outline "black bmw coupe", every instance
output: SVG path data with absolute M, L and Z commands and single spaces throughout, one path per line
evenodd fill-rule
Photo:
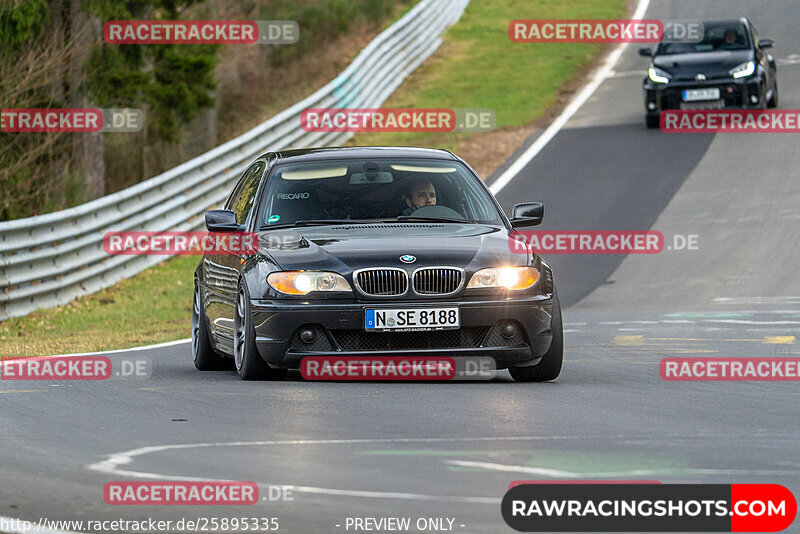
M 704 21 L 702 39 L 696 42 L 661 42 L 654 52 L 649 48 L 641 48 L 639 54 L 653 59 L 643 83 L 647 127 L 658 128 L 660 111 L 676 109 L 760 109 L 778 107 L 777 67 L 774 56 L 764 51 L 774 45 L 773 40 L 760 37 L 752 23 L 746 18 L 737 19 Z
M 263 154 L 242 174 L 222 209 L 206 212 L 206 227 L 211 232 L 253 232 L 258 238 L 258 251 L 248 254 L 205 254 L 195 272 L 192 343 L 195 366 L 200 370 L 220 369 L 231 356 L 242 379 L 278 379 L 308 356 L 366 357 L 401 356 L 493 357 L 498 369 L 507 368 L 516 381 L 544 381 L 556 379 L 562 367 L 563 337 L 560 307 L 550 267 L 530 248 L 515 252 L 509 243 L 518 228 L 541 223 L 544 209 L 540 202 L 517 204 L 509 220 L 484 183 L 464 161 L 448 151 L 416 148 L 373 147 L 369 148 L 322 148 Z

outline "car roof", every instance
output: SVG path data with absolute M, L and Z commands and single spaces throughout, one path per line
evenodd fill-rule
M 267 159 L 276 159 L 281 163 L 329 160 L 330 159 L 363 159 L 389 157 L 451 160 L 460 160 L 452 153 L 446 150 L 412 147 L 319 147 L 313 148 L 286 150 L 267 153 L 260 157 Z
M 747 26 L 749 25 L 749 20 L 744 17 L 739 18 L 723 19 L 711 19 L 702 21 L 703 24 L 716 26 L 719 25 L 728 25 L 743 24 Z

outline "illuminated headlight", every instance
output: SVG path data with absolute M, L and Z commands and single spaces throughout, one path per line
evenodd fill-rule
M 648 75 L 651 80 L 656 83 L 660 83 L 664 84 L 668 83 L 670 79 L 670 75 L 665 71 L 654 66 L 651 66 L 648 70 Z
M 729 73 L 736 79 L 750 76 L 754 74 L 756 69 L 755 61 L 748 61 L 730 70 Z
M 490 268 L 482 269 L 474 273 L 469 282 L 467 288 L 505 288 L 511 290 L 523 290 L 531 287 L 539 280 L 539 273 L 534 267 L 502 267 L 500 268 Z
M 275 272 L 270 274 L 267 278 L 269 285 L 279 292 L 288 295 L 304 295 L 314 291 L 329 292 L 352 292 L 351 287 L 344 277 L 336 273 L 330 272 L 304 271 L 288 271 L 284 272 Z

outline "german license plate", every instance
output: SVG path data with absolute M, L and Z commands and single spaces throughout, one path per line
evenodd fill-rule
M 365 309 L 365 331 L 425 331 L 459 329 L 460 325 L 459 309 L 455 307 L 448 308 L 411 308 L 389 309 Z
M 685 110 L 704 110 L 725 109 L 725 100 L 722 99 L 718 100 L 711 101 L 693 102 L 680 102 L 680 109 Z
M 683 98 L 683 101 L 690 102 L 709 100 L 718 100 L 720 97 L 720 92 L 719 88 L 706 88 L 702 89 L 695 89 L 683 90 L 682 94 Z

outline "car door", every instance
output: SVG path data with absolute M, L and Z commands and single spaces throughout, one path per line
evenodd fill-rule
M 215 335 L 232 342 L 233 334 L 235 305 L 238 288 L 238 281 L 242 266 L 242 255 L 236 254 L 207 254 L 204 258 L 204 264 L 208 287 L 209 303 L 207 310 L 207 314 L 211 328 Z M 266 165 L 265 161 L 259 160 L 249 167 L 242 177 L 223 208 L 235 212 L 237 222 L 248 228 L 248 221 L 253 205 Z

